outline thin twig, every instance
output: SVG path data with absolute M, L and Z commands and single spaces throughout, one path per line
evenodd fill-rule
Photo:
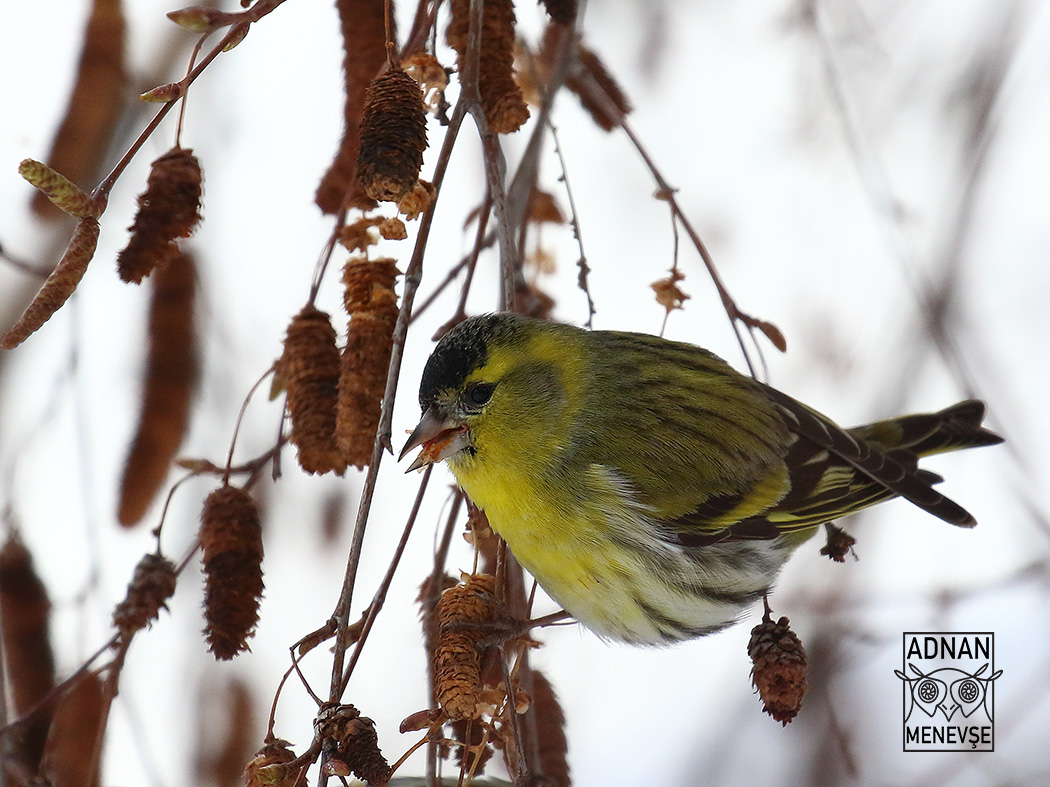
M 569 180 L 566 162 L 561 148 L 557 130 L 552 121 L 548 120 L 548 124 L 551 134 L 555 153 L 559 161 L 562 173 L 560 180 L 564 185 L 566 197 L 568 201 L 571 216 L 570 224 L 579 249 L 577 286 L 585 295 L 588 311 L 585 327 L 589 329 L 593 328 L 593 319 L 596 313 L 594 302 L 589 287 L 589 278 L 590 270 L 584 248 L 581 228 L 578 213 Z

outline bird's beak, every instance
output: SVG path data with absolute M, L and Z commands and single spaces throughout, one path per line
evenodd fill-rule
M 433 407 L 429 407 L 423 415 L 420 421 L 411 434 L 399 457 L 400 462 L 407 453 L 422 445 L 423 449 L 406 471 L 409 472 L 437 462 L 469 446 L 469 435 L 466 425 L 453 420 Z

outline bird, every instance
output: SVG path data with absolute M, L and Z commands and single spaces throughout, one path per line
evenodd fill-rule
M 443 461 L 520 563 L 563 610 L 601 638 L 645 645 L 661 645 L 708 635 L 740 620 L 756 600 L 766 597 L 788 556 L 827 522 L 899 496 L 948 523 L 968 529 L 977 523 L 968 511 L 933 488 L 942 477 L 917 465 L 927 455 L 1001 443 L 1003 438 L 982 427 L 986 405 L 971 399 L 933 413 L 903 416 L 846 429 L 783 392 L 739 372 L 716 355 L 697 346 L 640 333 L 586 329 L 509 313 L 489 313 L 466 318 L 440 339 L 425 365 L 418 392 L 422 416 L 399 456 L 421 447 L 409 470 Z

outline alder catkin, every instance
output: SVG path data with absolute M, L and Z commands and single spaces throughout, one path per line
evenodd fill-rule
M 386 785 L 392 772 L 378 745 L 378 739 L 373 720 L 362 716 L 353 705 L 328 703 L 322 706 L 314 723 L 316 735 L 322 740 L 322 745 L 330 754 L 329 763 L 345 775 L 352 774 L 369 785 Z
M 31 159 L 24 159 L 20 164 L 18 170 L 20 175 L 33 186 L 54 205 L 65 213 L 78 219 L 98 219 L 105 206 L 105 200 L 96 200 L 63 175 L 41 162 Z
M 363 192 L 357 177 L 357 160 L 360 142 L 360 125 L 367 87 L 387 61 L 384 14 L 385 0 L 336 0 L 344 47 L 343 65 L 345 98 L 343 136 L 332 163 L 321 180 L 315 195 L 315 202 L 325 214 L 338 214 L 345 206 L 367 209 L 375 206 L 375 202 Z
M 481 655 L 478 644 L 487 634 L 479 624 L 493 621 L 496 616 L 495 577 L 491 575 L 476 575 L 442 593 L 435 612 L 437 627 L 437 642 L 432 655 L 432 667 L 435 696 L 451 721 L 471 719 L 477 716 L 481 689 Z
M 774 623 L 768 609 L 760 624 L 753 628 L 748 646 L 748 652 L 753 663 L 752 677 L 764 706 L 764 711 L 785 726 L 799 713 L 807 687 L 807 656 L 800 640 L 790 628 L 788 618 L 782 617 Z
M 340 362 L 335 333 L 328 314 L 309 304 L 301 310 L 288 327 L 281 357 L 277 363 L 275 372 L 287 393 L 287 404 L 291 422 L 291 439 L 298 449 L 298 461 L 305 472 L 320 474 L 331 472 L 342 475 L 346 466 L 336 443 L 335 434 Z
M 96 249 L 100 231 L 98 221 L 94 219 L 82 219 L 77 225 L 62 258 L 17 322 L 0 338 L 0 349 L 12 349 L 20 344 L 42 326 L 70 297 L 83 277 Z
M 174 563 L 158 554 L 151 553 L 143 556 L 136 567 L 124 598 L 115 608 L 112 616 L 113 624 L 121 634 L 122 639 L 126 642 L 138 631 L 150 625 L 158 617 L 160 609 L 167 609 L 166 602 L 174 593 L 176 586 L 176 573 Z
M 337 444 L 347 464 L 362 468 L 370 461 L 378 425 L 392 349 L 394 329 L 398 314 L 397 297 L 393 288 L 398 271 L 395 260 L 386 257 L 371 261 L 355 255 L 347 261 L 343 275 L 345 308 L 350 317 L 347 339 L 341 358 L 336 425 Z
M 201 519 L 200 540 L 203 553 L 203 568 L 205 580 L 205 635 L 210 650 L 218 659 L 228 660 L 248 648 L 248 639 L 253 635 L 258 619 L 258 608 L 264 587 L 261 564 L 263 556 L 262 533 L 257 508 L 250 495 L 245 490 L 224 485 L 210 494 L 205 501 Z
M 411 191 L 417 180 L 422 166 L 423 153 L 427 146 L 425 108 L 418 82 L 394 64 L 372 82 L 367 89 L 360 127 L 360 148 L 357 160 L 358 179 L 367 196 L 380 201 L 398 201 Z
M 55 664 L 49 633 L 49 619 L 51 606 L 45 586 L 35 570 L 31 554 L 17 535 L 9 535 L 0 551 L 0 628 L 9 683 L 7 690 L 13 701 L 15 713 L 22 713 L 33 707 L 51 691 L 55 684 Z M 33 773 L 39 763 L 50 720 L 50 713 L 45 710 L 26 721 L 15 755 Z
M 481 102 L 490 131 L 506 134 L 515 131 L 529 118 L 529 110 L 513 74 L 515 13 L 512 0 L 484 0 L 479 58 L 478 88 Z M 457 53 L 458 70 L 462 76 L 467 58 L 471 0 L 451 0 L 450 7 L 451 16 L 446 33 L 447 42 Z
M 126 282 L 139 283 L 154 270 L 169 263 L 178 253 L 177 239 L 190 237 L 201 217 L 202 173 L 199 162 L 190 149 L 176 147 L 161 156 L 152 163 L 146 191 L 137 198 L 138 207 L 127 246 L 119 252 L 117 261 L 119 277 Z
M 118 521 L 126 527 L 134 525 L 143 517 L 159 491 L 188 429 L 191 399 L 199 376 L 199 363 L 194 325 L 194 308 L 196 284 L 196 267 L 192 257 L 177 251 L 171 261 L 154 275 L 149 317 L 149 345 L 139 422 L 129 450 L 121 482 L 118 509 Z

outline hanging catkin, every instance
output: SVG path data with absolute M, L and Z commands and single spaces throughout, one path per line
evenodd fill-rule
M 341 27 L 344 49 L 343 67 L 345 100 L 343 136 L 333 161 L 323 177 L 315 195 L 315 202 L 325 214 L 338 214 L 343 206 L 367 209 L 375 204 L 363 191 L 357 178 L 356 165 L 360 142 L 359 129 L 367 86 L 376 77 L 386 60 L 386 41 L 384 15 L 385 0 L 337 0 L 336 4 Z
M 253 634 L 258 618 L 258 609 L 263 589 L 262 567 L 263 547 L 260 521 L 255 503 L 245 490 L 224 485 L 208 495 L 203 508 L 200 533 L 205 581 L 205 635 L 210 650 L 218 659 L 227 660 L 248 649 L 248 640 Z
M 427 145 L 425 109 L 419 83 L 393 63 L 390 68 L 372 82 L 367 90 L 360 128 L 360 149 L 357 160 L 358 178 L 367 196 L 380 201 L 398 201 L 410 191 L 417 181 L 422 164 L 423 153 Z
M 118 521 L 126 527 L 136 524 L 145 514 L 161 487 L 188 428 L 192 395 L 198 378 L 199 367 L 194 326 L 194 308 L 196 285 L 196 267 L 192 257 L 177 251 L 174 258 L 154 275 L 149 316 L 149 345 L 139 422 L 129 450 L 121 483 L 118 512 Z
M 146 191 L 138 196 L 138 207 L 127 246 L 118 254 L 118 272 L 122 281 L 139 283 L 155 269 L 166 264 L 178 254 L 177 239 L 190 236 L 199 222 L 202 190 L 202 174 L 199 162 L 190 150 L 175 146 L 152 163 Z
M 515 14 L 512 0 L 484 0 L 479 58 L 478 89 L 489 129 L 497 133 L 509 133 L 517 130 L 529 118 L 529 111 L 519 87 L 514 80 L 513 61 Z M 471 0 L 452 0 L 450 4 L 451 17 L 446 32 L 447 43 L 457 52 L 458 71 L 462 74 L 467 60 Z
M 393 332 L 398 314 L 397 297 L 393 289 L 398 272 L 395 259 L 383 258 L 371 261 L 359 255 L 348 259 L 343 275 L 345 308 L 350 316 L 347 340 L 341 359 L 336 428 L 337 443 L 347 464 L 362 468 L 370 461 L 378 425 L 392 348 Z
M 308 473 L 322 474 L 332 471 L 341 476 L 346 467 L 336 443 L 335 434 L 340 362 L 335 333 L 328 314 L 309 304 L 301 310 L 288 327 L 281 358 L 277 361 L 276 374 L 287 393 L 287 404 L 291 422 L 291 440 L 297 447 L 300 466 Z

